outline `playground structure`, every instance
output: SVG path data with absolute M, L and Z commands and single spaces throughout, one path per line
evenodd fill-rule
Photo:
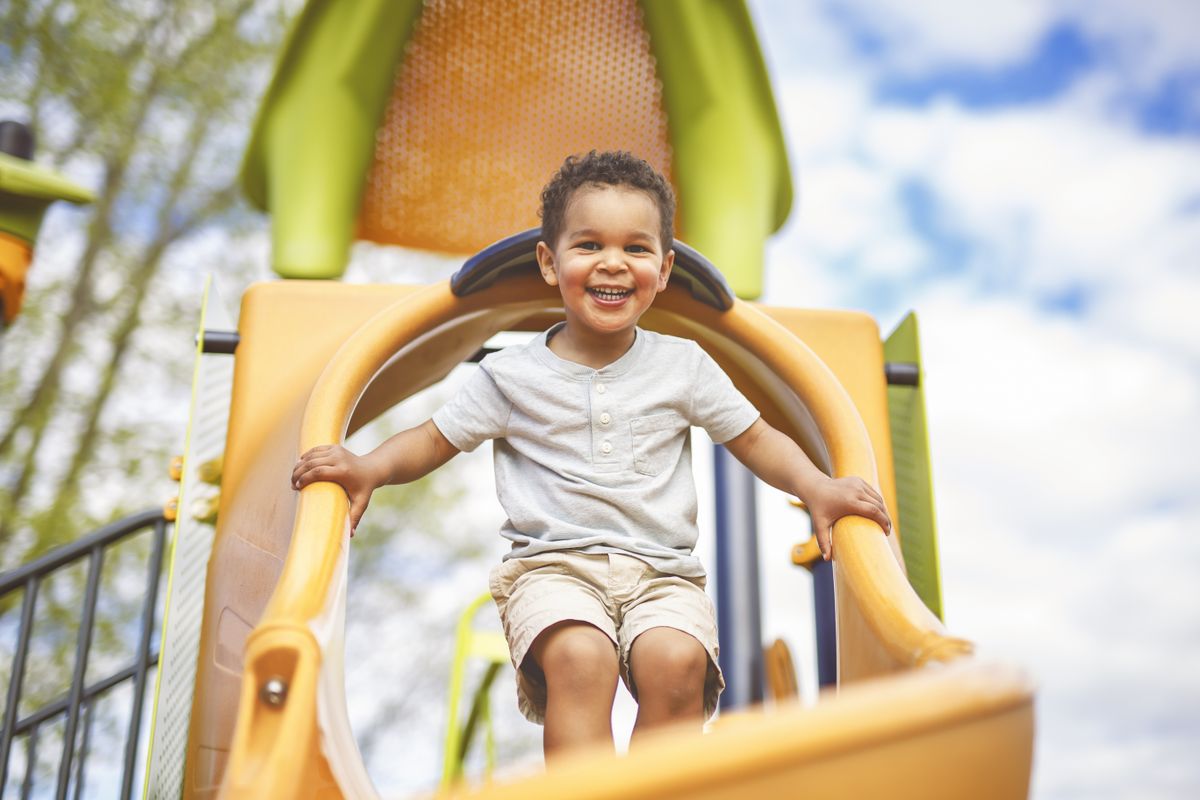
M 220 610 L 207 610 L 186 780 L 192 796 L 216 795 L 224 779 L 223 796 L 373 796 L 372 786 L 348 737 L 338 644 L 344 609 L 348 531 L 345 496 L 337 485 L 317 484 L 295 497 L 284 478 L 297 448 L 336 439 L 465 360 L 494 331 L 544 328 L 559 298 L 537 276 L 525 271 L 473 294 L 455 295 L 449 282 L 422 287 L 338 286 L 289 281 L 258 286 L 243 300 L 234 401 L 225 460 L 218 536 L 208 586 Z M 481 796 L 693 797 L 742 796 L 757 789 L 781 797 L 789 786 L 825 786 L 831 795 L 970 796 L 1016 797 L 1027 791 L 1032 741 L 1032 701 L 1029 684 L 1017 673 L 973 661 L 970 644 L 949 635 L 908 585 L 892 545 L 871 522 L 849 517 L 836 525 L 838 664 L 841 686 L 880 679 L 808 710 L 796 706 L 724 716 L 710 735 L 665 738 L 617 763 L 602 755 L 603 765 L 584 759 L 521 785 L 479 789 Z M 886 434 L 884 365 L 876 328 L 864 315 L 762 308 L 737 300 L 725 312 L 697 300 L 683 283 L 667 289 L 643 321 L 647 328 L 694 337 L 717 359 L 773 423 L 796 438 L 831 472 L 876 478 L 876 466 L 890 455 L 886 437 L 874 449 L 870 429 Z M 278 569 L 274 591 L 248 595 L 246 574 L 259 576 Z M 219 662 L 245 642 L 246 661 L 240 676 Z M 291 541 L 281 559 L 263 552 L 272 532 Z M 233 730 L 226 762 L 213 757 L 227 726 Z M 871 388 L 856 409 L 844 386 Z M 336 323 L 314 331 L 310 319 L 318 310 Z M 220 537 L 223 530 L 254 532 L 256 541 Z M 895 503 L 892 482 L 879 479 L 886 499 Z M 287 359 L 301 341 L 305 360 Z M 259 618 L 253 633 L 240 619 Z
M 285 280 L 253 287 L 243 297 L 232 358 L 200 354 L 193 417 L 204 411 L 209 431 L 193 427 L 182 489 L 185 510 L 203 465 L 220 464 L 216 527 L 203 534 L 182 514 L 175 542 L 146 791 L 150 797 L 375 797 L 346 717 L 341 658 L 349 541 L 346 498 L 335 484 L 315 484 L 297 495 L 286 480 L 297 453 L 344 437 L 465 361 L 498 331 L 540 331 L 560 318 L 559 297 L 531 268 L 533 231 L 536 191 L 566 154 L 592 149 L 634 149 L 671 178 L 679 197 L 680 258 L 670 285 L 643 320 L 643 327 L 694 339 L 714 357 L 771 424 L 789 434 L 830 475 L 858 475 L 879 487 L 897 524 L 892 538 L 858 517 L 835 526 L 834 598 L 836 693 L 808 709 L 791 703 L 724 714 L 706 736 L 664 732 L 623 759 L 584 753 L 543 775 L 510 784 L 452 785 L 449 791 L 476 797 L 784 797 L 802 790 L 828 796 L 1023 797 L 1028 791 L 1033 737 L 1033 691 L 1021 671 L 975 660 L 970 644 L 942 626 L 919 389 L 887 385 L 886 361 L 920 365 L 913 320 L 884 342 L 873 319 L 858 313 L 765 307 L 745 299 L 759 295 L 763 244 L 790 212 L 791 182 L 771 92 L 746 9 L 740 2 L 475 3 L 312 0 L 297 19 L 255 127 L 243 174 L 248 196 L 272 215 L 273 267 Z M 354 238 L 462 253 L 479 252 L 451 279 L 426 286 L 348 285 L 322 280 L 341 276 Z M 228 322 L 204 319 L 199 349 L 211 353 Z M 228 429 L 212 420 L 219 403 L 228 404 Z
M 53 202 L 61 200 L 77 204 L 91 203 L 94 198 L 92 193 L 52 171 L 33 162 L 35 142 L 32 132 L 24 125 L 15 121 L 2 121 L 0 125 L 0 333 L 15 321 L 24 300 L 25 277 L 33 257 L 34 246 L 46 211 Z

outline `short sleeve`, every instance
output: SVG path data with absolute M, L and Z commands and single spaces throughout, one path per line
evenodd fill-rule
M 760 416 L 758 410 L 734 385 L 728 376 L 706 352 L 696 346 L 697 362 L 692 389 L 691 424 L 704 428 L 714 442 L 720 444 L 734 438 L 747 430 Z
M 486 440 L 504 437 L 512 404 L 501 391 L 487 369 L 482 364 L 459 390 L 452 399 L 434 413 L 433 422 L 454 447 L 463 452 L 471 452 Z

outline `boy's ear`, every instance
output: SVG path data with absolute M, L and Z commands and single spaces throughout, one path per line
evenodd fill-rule
M 553 286 L 558 286 L 558 281 L 554 265 L 554 258 L 553 251 L 542 241 L 538 241 L 535 252 L 538 265 L 543 278 L 548 285 Z
M 660 270 L 658 284 L 658 291 L 662 291 L 666 288 L 675 259 L 675 251 L 672 249 L 665 254 Z

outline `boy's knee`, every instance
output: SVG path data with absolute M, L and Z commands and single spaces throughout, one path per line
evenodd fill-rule
M 708 656 L 703 646 L 693 636 L 671 628 L 653 628 L 643 633 L 635 640 L 631 656 L 633 678 L 639 689 L 639 694 L 646 692 L 675 696 L 702 693 L 708 669 Z
M 542 632 L 532 646 L 530 653 L 546 677 L 547 685 L 563 685 L 581 689 L 615 687 L 618 676 L 618 661 L 615 648 L 610 638 L 604 633 L 590 624 L 576 622 L 557 625 Z

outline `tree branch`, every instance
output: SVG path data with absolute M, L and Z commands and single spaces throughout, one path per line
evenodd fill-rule
M 113 337 L 113 349 L 98 388 L 87 406 L 89 410 L 81 435 L 77 441 L 68 468 L 61 481 L 50 514 L 52 524 L 62 518 L 78 497 L 78 479 L 84 468 L 94 458 L 99 429 L 99 420 L 111 394 L 130 343 L 141 321 L 141 310 L 153 278 L 160 266 L 164 252 L 182 234 L 169 223 L 191 180 L 197 158 L 208 134 L 209 124 L 205 121 L 193 127 L 181 157 L 171 177 L 167 198 L 159 208 L 155 228 L 158 232 L 131 273 L 126 285 L 134 291 L 124 315 L 117 325 Z

